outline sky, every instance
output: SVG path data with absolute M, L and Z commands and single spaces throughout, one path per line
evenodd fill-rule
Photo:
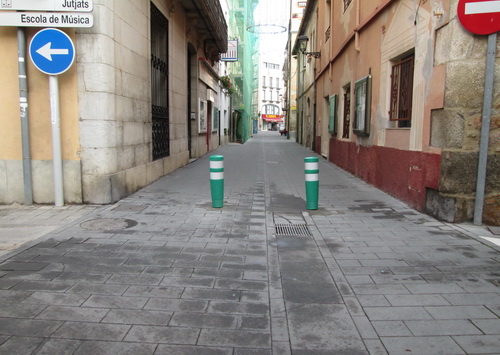
M 259 33 L 260 52 L 260 56 L 266 56 L 266 60 L 267 62 L 267 57 L 274 62 L 276 59 L 280 63 L 283 61 L 286 43 L 288 35 L 288 27 L 290 12 L 289 10 L 290 0 L 261 0 L 255 11 L 255 23 L 261 26 L 263 32 L 277 32 L 281 30 L 284 32 L 278 33 Z
M 265 56 L 270 58 L 284 58 L 285 48 L 288 34 L 289 33 L 285 32 L 280 34 L 266 34 L 260 35 L 260 56 Z

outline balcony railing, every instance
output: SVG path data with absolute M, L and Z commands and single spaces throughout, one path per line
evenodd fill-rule
M 195 16 L 197 17 L 195 23 L 196 29 L 202 37 L 205 37 L 205 46 L 206 54 L 209 59 L 217 59 L 220 53 L 227 53 L 228 29 L 226 21 L 224 17 L 222 9 L 218 0 L 185 0 L 178 2 L 186 11 L 191 18 Z
M 206 21 L 211 30 L 211 33 L 214 37 L 217 46 L 221 53 L 227 52 L 227 45 L 228 31 L 227 24 L 224 17 L 222 9 L 220 5 L 220 1 L 216 0 L 199 0 L 195 1 L 199 4 L 202 12 L 201 15 L 205 16 Z

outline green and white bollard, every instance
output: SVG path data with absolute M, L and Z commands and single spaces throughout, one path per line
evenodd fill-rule
M 319 182 L 319 158 L 315 157 L 307 157 L 304 159 L 305 163 L 305 178 L 306 198 L 307 210 L 318 210 Z
M 210 179 L 212 202 L 212 207 L 217 208 L 223 208 L 224 190 L 224 176 L 223 155 L 214 155 L 210 157 Z

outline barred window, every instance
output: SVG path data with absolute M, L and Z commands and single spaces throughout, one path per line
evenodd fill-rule
M 168 21 L 156 6 L 151 3 L 151 78 L 152 100 L 152 150 L 153 160 L 155 160 L 166 157 L 170 155 L 169 123 L 168 100 L 168 70 L 169 66 L 168 59 Z
M 331 0 L 325 0 L 325 27 L 327 27 L 326 31 L 325 32 L 325 43 L 330 39 L 331 29 L 330 30 L 331 18 Z
M 342 138 L 349 138 L 350 122 L 350 118 L 351 96 L 351 86 L 349 83 L 344 89 L 343 102 L 344 106 L 343 107 L 343 127 Z
M 344 4 L 344 12 L 346 11 L 350 4 L 351 4 L 352 0 L 343 0 Z
M 414 66 L 414 54 L 410 55 L 394 64 L 392 68 L 391 81 L 391 92 L 390 99 L 391 97 L 389 116 L 390 121 L 398 121 L 398 127 L 411 127 L 412 105 L 413 84 Z

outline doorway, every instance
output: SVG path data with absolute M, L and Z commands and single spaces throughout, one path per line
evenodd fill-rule
M 187 130 L 188 146 L 189 158 L 192 158 L 192 139 L 193 125 L 197 121 L 192 117 L 196 118 L 196 112 L 197 107 L 193 105 L 193 97 L 196 97 L 197 77 L 197 69 L 196 50 L 194 46 L 189 42 L 188 47 L 187 80 L 187 122 Z
M 212 130 L 212 124 L 213 114 L 212 115 L 213 108 L 213 102 L 211 101 L 207 101 L 207 129 L 206 136 L 207 152 L 210 152 L 210 141 Z

